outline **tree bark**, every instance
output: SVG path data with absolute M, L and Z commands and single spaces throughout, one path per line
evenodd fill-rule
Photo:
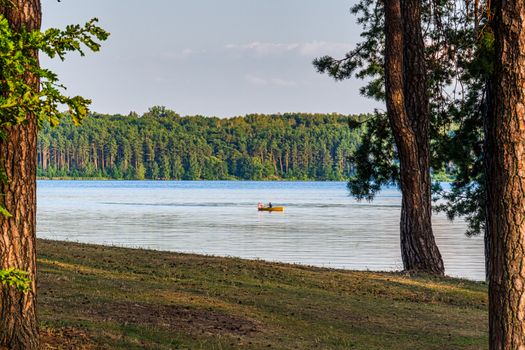
M 420 2 L 416 0 L 390 0 L 385 2 L 385 81 L 387 112 L 395 140 L 400 162 L 400 184 L 402 195 L 402 202 L 400 228 L 402 260 L 406 271 L 417 271 L 440 275 L 444 275 L 444 265 L 432 231 L 431 216 L 431 187 L 429 163 L 429 117 L 426 72 L 424 57 L 424 45 L 421 32 L 420 15 Z
M 27 115 L 27 122 L 6 129 L 7 136 L 5 140 L 0 141 L 0 165 L 7 175 L 8 183 L 0 183 L 0 191 L 3 195 L 0 199 L 6 208 L 13 216 L 9 218 L 0 216 L 0 269 L 11 268 L 17 268 L 28 272 L 31 279 L 31 287 L 28 293 L 20 293 L 12 287 L 1 286 L 0 303 L 0 348 L 5 347 L 11 350 L 32 350 L 38 348 L 38 335 L 36 315 L 36 254 L 35 250 L 36 212 L 37 124 L 35 115 Z M 11 0 L 9 5 L 0 6 L 0 13 L 6 17 L 12 29 L 19 31 L 23 28 L 30 30 L 40 30 L 41 16 L 40 0 Z M 35 89 L 39 89 L 39 82 L 37 78 L 27 75 L 26 79 Z
M 525 28 L 524 24 L 525 12 L 525 3 L 521 1 L 493 1 L 494 11 L 493 26 L 495 37 L 495 63 L 491 86 L 491 96 L 487 115 L 485 119 L 487 195 L 487 228 L 490 241 L 489 318 L 490 334 L 490 350 L 511 349 L 525 349 L 525 153 Z

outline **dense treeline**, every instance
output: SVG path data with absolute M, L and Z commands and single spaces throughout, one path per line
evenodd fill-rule
M 76 126 L 71 122 L 64 122 L 55 128 L 45 124 L 39 133 L 38 150 L 38 175 L 44 177 L 90 177 L 124 179 L 173 179 L 196 180 L 241 179 L 258 180 L 262 179 L 337 180 L 347 179 L 352 171 L 349 159 L 360 141 L 360 130 L 349 128 L 350 120 L 359 120 L 360 116 L 309 114 L 255 115 L 223 119 L 198 116 L 182 117 L 163 107 L 154 107 L 142 116 L 132 113 L 128 116 L 116 115 L 93 115 L 85 119 L 81 126 Z

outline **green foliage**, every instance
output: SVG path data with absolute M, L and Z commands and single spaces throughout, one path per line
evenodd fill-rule
M 454 181 L 455 179 L 448 173 L 444 170 L 440 170 L 442 171 L 432 173 L 432 179 L 437 182 L 447 182 L 449 183 Z
M 57 125 L 62 115 L 59 111 L 59 106 L 66 106 L 72 119 L 78 123 L 88 112 L 89 100 L 79 96 L 70 97 L 62 94 L 63 86 L 59 84 L 57 75 L 51 71 L 40 67 L 36 52 L 41 52 L 52 58 L 56 56 L 63 60 L 66 53 L 75 51 L 83 55 L 82 45 L 94 51 L 99 51 L 100 45 L 93 39 L 105 40 L 109 34 L 96 25 L 97 19 L 91 20 L 82 27 L 78 25 L 67 26 L 65 30 L 49 29 L 44 32 L 38 31 L 28 32 L 24 30 L 18 32 L 11 29 L 6 18 L 0 15 L 0 91 L 4 92 L 0 96 L 0 129 L 25 122 L 29 114 L 35 114 L 40 124 L 47 120 L 53 125 Z M 40 80 L 40 88 L 37 88 L 38 80 Z M 35 79 L 26 79 L 29 75 Z
M 435 191 L 436 199 L 443 199 L 435 207 L 436 211 L 444 212 L 452 220 L 459 216 L 464 217 L 468 224 L 467 235 L 476 235 L 484 232 L 485 226 L 485 203 L 484 140 L 483 120 L 487 105 L 487 83 L 493 71 L 494 43 L 494 38 L 490 28 L 483 26 L 481 31 L 477 32 L 477 40 L 473 41 L 471 50 L 464 55 L 472 55 L 472 59 L 462 59 L 461 64 L 461 83 L 464 87 L 464 93 L 460 98 L 449 100 L 447 106 L 447 116 L 452 126 L 449 131 L 437 138 L 434 147 L 436 154 L 435 158 L 438 167 L 449 167 L 454 179 L 448 192 L 437 186 Z
M 469 224 L 467 235 L 483 232 L 484 211 L 483 162 L 483 111 L 486 106 L 486 82 L 492 71 L 494 43 L 493 35 L 486 23 L 486 13 L 478 2 L 426 1 L 422 3 L 423 8 L 422 17 L 424 36 L 431 114 L 430 136 L 431 140 L 431 166 L 435 173 L 440 173 L 454 179 L 451 191 L 445 191 L 437 185 L 434 189 L 435 199 L 439 201 L 434 209 L 443 211 L 452 219 L 458 216 L 464 216 Z M 363 95 L 378 100 L 384 99 L 383 55 L 384 51 L 384 24 L 383 1 L 361 0 L 352 9 L 352 13 L 358 16 L 357 21 L 362 27 L 362 41 L 341 60 L 327 56 L 316 59 L 313 63 L 318 72 L 327 74 L 337 80 L 353 77 L 366 78 L 367 82 L 360 90 Z M 352 160 L 356 171 L 348 186 L 354 196 L 371 200 L 383 185 L 398 182 L 397 155 L 384 113 L 376 112 L 376 116 L 365 122 L 363 141 Z
M 4 217 L 9 218 L 13 216 L 2 206 L 0 206 L 0 215 Z
M 392 133 L 387 120 L 384 116 L 378 113 L 374 116 L 365 121 L 366 125 L 362 142 L 351 159 L 352 163 L 356 165 L 356 169 L 355 174 L 348 183 L 348 188 L 352 194 L 358 199 L 372 200 L 384 185 L 394 185 L 399 177 L 399 167 Z
M 359 144 L 362 130 L 359 126 L 354 130 L 347 128 L 349 122 L 359 121 L 367 116 L 324 115 L 320 114 L 251 115 L 244 117 L 223 119 L 198 116 L 182 117 L 164 107 L 154 107 L 141 116 L 132 114 L 127 116 L 118 115 L 110 116 L 93 115 L 85 119 L 79 128 L 70 120 L 54 128 L 47 124 L 41 130 L 38 143 L 39 161 L 39 177 L 99 177 L 119 179 L 210 180 L 242 179 L 249 180 L 286 179 L 347 180 L 351 174 L 349 159 Z
M 31 281 L 28 277 L 28 273 L 27 272 L 12 268 L 8 268 L 10 269 L 0 270 L 0 284 L 3 284 L 14 287 L 21 292 L 27 292 L 30 288 Z

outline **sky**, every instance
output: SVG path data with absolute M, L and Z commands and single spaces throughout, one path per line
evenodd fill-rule
M 325 75 L 317 74 L 311 62 L 314 58 L 324 55 L 341 57 L 358 42 L 360 29 L 349 9 L 356 0 L 93 0 L 42 0 L 43 29 L 53 27 L 64 28 L 67 24 L 84 23 L 95 16 L 100 20 L 99 24 L 112 34 L 97 54 L 88 52 L 84 58 L 72 53 L 64 62 L 41 57 L 41 65 L 56 72 L 70 95 L 80 95 L 92 99 L 92 110 L 99 113 L 126 114 L 132 111 L 142 114 L 151 106 L 160 105 L 167 107 L 182 115 L 200 115 L 226 117 L 255 113 L 283 113 L 288 112 L 329 113 L 335 112 L 347 114 L 371 112 L 378 104 L 359 95 L 359 88 L 364 82 L 354 79 L 338 82 Z

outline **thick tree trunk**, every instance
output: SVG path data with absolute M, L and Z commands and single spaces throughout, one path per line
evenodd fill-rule
M 495 35 L 495 63 L 493 79 L 491 83 L 491 96 L 489 110 L 485 120 L 486 146 L 487 194 L 487 227 L 490 244 L 489 316 L 490 334 L 490 350 L 513 349 L 525 349 L 525 116 L 525 24 L 525 3 L 521 1 L 494 1 L 494 12 L 493 27 Z
M 11 287 L 1 286 L 0 305 L 0 348 L 5 347 L 11 350 L 32 350 L 38 348 L 38 336 L 36 316 L 36 257 L 35 248 L 36 214 L 37 123 L 34 115 L 29 115 L 26 123 L 5 129 L 7 136 L 5 140 L 0 142 L 0 166 L 5 172 L 8 178 L 8 184 L 0 183 L 0 192 L 4 195 L 0 199 L 8 211 L 12 214 L 12 218 L 0 217 L 0 269 L 13 267 L 29 272 L 31 283 L 30 291 L 24 294 Z M 7 19 L 13 29 L 18 30 L 25 28 L 32 30 L 39 29 L 41 19 L 40 0 L 11 0 L 9 7 L 0 7 L 0 11 Z M 39 88 L 38 80 L 28 75 L 28 82 L 33 85 L 35 89 Z
M 429 168 L 429 150 L 428 127 L 429 123 L 428 100 L 426 82 L 426 72 L 420 23 L 420 2 L 412 0 L 393 0 L 385 2 L 385 79 L 387 110 L 390 123 L 394 135 L 400 163 L 400 185 L 402 193 L 402 203 L 400 228 L 402 257 L 405 271 L 418 271 L 441 275 L 445 274 L 443 263 L 433 235 L 431 221 L 431 188 Z
M 489 234 L 488 225 L 486 225 L 484 235 L 484 239 L 485 261 L 485 278 L 486 282 L 489 282 L 490 280 L 491 271 L 490 254 L 491 249 L 490 248 L 491 244 L 491 240 Z M 486 212 L 487 210 L 487 204 L 485 210 Z M 487 213 L 485 217 L 488 217 Z M 488 220 L 485 221 L 488 223 Z

